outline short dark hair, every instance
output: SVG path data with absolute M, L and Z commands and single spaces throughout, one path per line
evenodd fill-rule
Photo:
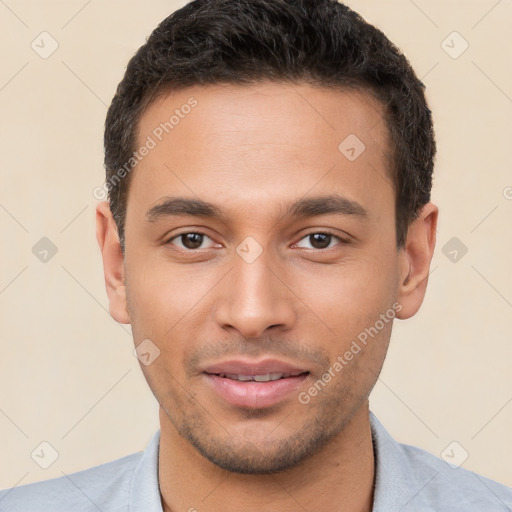
M 394 186 L 396 198 L 396 237 L 398 250 L 404 246 L 409 226 L 430 198 L 436 146 L 431 115 L 424 94 L 425 86 L 416 75 L 406 57 L 383 33 L 345 5 L 333 0 L 194 0 L 164 19 L 130 60 L 107 113 L 104 138 L 106 178 L 109 202 L 124 253 L 124 228 L 130 175 L 125 164 L 132 159 L 137 141 L 137 126 L 142 114 L 152 101 L 170 91 L 197 85 L 220 84 L 253 84 L 265 81 L 307 83 L 318 86 L 363 89 L 378 98 L 385 109 L 385 118 L 391 142 L 388 173 Z

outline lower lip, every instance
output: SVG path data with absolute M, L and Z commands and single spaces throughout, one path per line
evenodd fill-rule
M 207 380 L 209 384 L 218 395 L 226 401 L 235 406 L 249 408 L 262 408 L 269 407 L 278 403 L 288 396 L 300 386 L 308 376 L 307 374 L 270 381 L 265 382 L 245 381 L 239 381 L 221 377 L 217 375 L 209 374 L 205 374 Z

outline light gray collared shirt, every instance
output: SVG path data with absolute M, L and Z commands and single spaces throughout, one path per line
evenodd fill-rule
M 455 468 L 444 461 L 419 448 L 399 443 L 393 439 L 371 411 L 370 420 L 376 464 L 375 486 L 373 512 L 512 512 L 512 489 L 459 467 Z M 158 455 L 160 431 L 156 431 L 144 452 L 139 452 L 105 464 L 51 480 L 24 485 L 0 491 L 0 512 L 162 512 L 158 480 Z M 200 503 L 190 503 L 190 510 L 201 510 Z

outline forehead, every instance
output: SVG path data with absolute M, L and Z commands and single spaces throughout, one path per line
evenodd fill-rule
M 135 194 L 147 204 L 152 204 L 165 195 L 183 195 L 217 199 L 226 206 L 232 204 L 261 205 L 264 199 L 288 202 L 311 191 L 316 193 L 329 191 L 371 202 L 371 193 L 384 188 L 383 198 L 393 190 L 388 167 L 389 140 L 383 107 L 371 94 L 352 89 L 323 88 L 305 84 L 263 83 L 254 85 L 217 84 L 203 87 L 195 86 L 168 93 L 151 103 L 141 117 L 137 132 L 137 148 L 150 144 L 152 148 L 136 165 L 130 187 L 130 197 Z

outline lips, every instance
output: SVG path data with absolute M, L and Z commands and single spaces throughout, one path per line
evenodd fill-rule
M 237 360 L 226 361 L 206 367 L 203 373 L 207 382 L 218 397 L 232 405 L 247 408 L 260 408 L 269 407 L 282 401 L 297 389 L 309 375 L 309 370 L 280 361 L 267 359 L 262 361 L 256 362 Z
M 272 373 L 253 375 L 227 374 L 217 374 L 221 377 L 226 378 L 233 380 L 244 381 L 248 381 L 265 382 L 278 380 L 284 378 L 288 378 L 295 375 L 278 372 L 272 372 Z

